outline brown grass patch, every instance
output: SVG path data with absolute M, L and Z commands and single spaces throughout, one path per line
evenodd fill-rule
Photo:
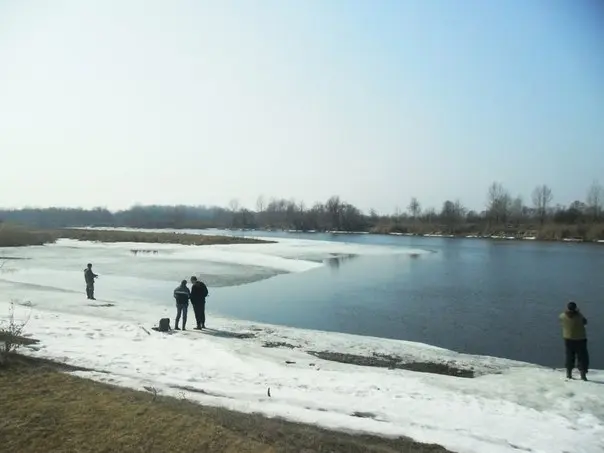
M 26 246 L 45 245 L 43 244 L 54 242 L 56 238 L 51 232 L 32 230 L 18 226 L 0 222 L 0 247 L 15 247 Z
M 64 229 L 54 232 L 58 237 L 85 241 L 116 243 L 116 242 L 155 243 L 164 243 L 190 245 L 207 245 L 230 244 L 248 244 L 271 243 L 271 241 L 267 241 L 251 238 L 227 236 L 213 236 L 182 233 L 162 232 L 147 232 L 115 230 Z
M 448 451 L 441 446 L 420 444 L 405 438 L 390 439 L 368 436 L 358 436 L 324 430 L 311 426 L 202 406 L 173 398 L 154 397 L 147 393 L 114 387 L 62 373 L 50 364 L 16 358 L 8 368 L 0 368 L 0 450 L 4 452 L 35 453 L 60 452 L 155 452 L 176 451 L 180 453 L 209 452 L 241 453 L 250 452 L 342 452 L 358 453 L 373 452 L 442 453 Z

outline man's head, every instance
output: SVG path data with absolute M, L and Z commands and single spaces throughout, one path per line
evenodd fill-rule
M 87 266 L 88 269 L 91 269 L 92 268 L 92 264 L 90 263 L 88 263 Z
M 181 286 L 183 286 L 183 287 L 187 285 L 187 280 L 182 280 L 181 282 Z
M 577 305 L 574 301 L 570 301 L 567 305 L 567 307 L 568 311 L 572 312 L 576 312 L 577 310 Z
M 190 280 L 192 284 L 195 284 L 197 281 L 197 277 L 195 276 L 191 276 Z

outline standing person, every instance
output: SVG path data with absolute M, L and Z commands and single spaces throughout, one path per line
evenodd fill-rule
M 187 280 L 182 280 L 180 285 L 174 290 L 174 297 L 176 301 L 177 313 L 175 321 L 175 330 L 180 330 L 178 326 L 182 314 L 183 323 L 182 321 L 182 330 L 186 330 L 186 326 L 188 309 L 188 304 L 190 296 L 190 292 L 187 286 Z
M 587 320 L 579 310 L 575 301 L 570 301 L 565 312 L 561 313 L 559 317 L 561 321 L 566 354 L 566 362 L 567 378 L 572 380 L 572 371 L 575 366 L 575 360 L 578 362 L 577 367 L 580 372 L 581 379 L 587 382 L 587 375 L 589 367 L 589 356 L 587 346 L 587 339 L 586 330 Z
M 92 264 L 88 262 L 87 267 L 84 271 L 84 275 L 86 284 L 86 289 L 87 299 L 92 300 L 96 300 L 94 296 L 94 288 L 95 280 L 99 276 L 92 271 Z
M 205 312 L 206 298 L 208 295 L 208 289 L 206 285 L 202 282 L 198 280 L 196 276 L 192 276 L 190 280 L 192 285 L 191 288 L 191 303 L 192 303 L 196 319 L 197 326 L 194 329 L 199 330 L 205 328 Z

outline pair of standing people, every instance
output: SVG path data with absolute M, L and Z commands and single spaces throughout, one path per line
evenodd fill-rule
M 182 330 L 186 330 L 187 317 L 188 311 L 188 302 L 191 301 L 193 307 L 196 320 L 196 331 L 205 328 L 205 311 L 206 299 L 209 293 L 206 285 L 194 276 L 190 278 L 191 284 L 191 289 L 187 288 L 187 280 L 182 280 L 181 284 L 174 290 L 174 297 L 176 301 L 177 313 L 175 321 L 175 330 L 180 330 L 179 325 L 182 316 Z

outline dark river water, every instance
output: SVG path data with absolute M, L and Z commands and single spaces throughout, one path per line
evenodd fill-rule
M 307 272 L 285 275 L 248 285 L 220 289 L 220 306 L 207 308 L 233 317 L 292 326 L 422 342 L 462 352 L 510 358 L 555 367 L 563 367 L 563 345 L 558 317 L 570 299 L 575 300 L 589 321 L 588 332 L 592 368 L 604 369 L 604 246 L 598 244 L 554 243 L 365 235 L 297 234 L 258 232 L 259 236 L 274 236 L 373 244 L 397 245 L 430 250 L 434 253 L 412 257 L 408 255 L 355 257 Z

